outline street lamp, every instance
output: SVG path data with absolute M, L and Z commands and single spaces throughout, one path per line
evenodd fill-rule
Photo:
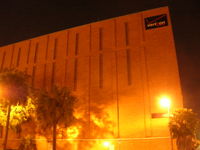
M 109 147 L 110 146 L 110 142 L 106 141 L 104 142 L 103 143 L 104 148 L 105 147 Z
M 164 107 L 162 108 L 167 108 L 167 115 L 169 120 L 170 115 L 170 111 L 171 101 L 170 97 L 166 96 L 162 96 L 161 95 L 160 99 L 159 103 L 160 101 L 160 106 Z M 171 148 L 173 150 L 173 143 L 171 135 L 171 133 L 169 130 L 170 134 L 170 138 Z
M 160 99 L 159 103 L 160 101 L 160 106 L 164 107 L 162 108 L 167 108 L 167 113 L 169 118 L 170 117 L 170 113 L 171 99 L 167 96 L 161 96 Z
M 104 147 L 109 150 L 110 148 L 110 142 L 106 141 L 104 141 L 103 144 Z
M 103 147 L 104 147 L 108 150 L 114 150 L 115 148 L 114 149 L 114 144 L 112 142 L 108 141 L 105 141 L 102 143 Z

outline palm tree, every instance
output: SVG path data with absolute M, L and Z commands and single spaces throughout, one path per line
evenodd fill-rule
M 11 107 L 12 105 L 23 104 L 25 104 L 27 99 L 28 91 L 29 87 L 28 86 L 28 78 L 29 76 L 23 72 L 13 69 L 4 69 L 0 74 L 0 82 L 1 98 L 3 102 L 7 105 L 7 113 L 6 130 L 5 135 L 3 148 L 6 150 L 8 135 L 9 126 Z
M 198 142 L 196 138 L 197 129 L 199 128 L 199 119 L 195 113 L 190 109 L 180 109 L 176 111 L 172 114 L 174 115 L 170 118 L 169 127 L 172 138 L 176 139 L 176 143 L 178 150 L 195 150 L 198 145 Z
M 71 94 L 71 92 L 64 87 L 65 88 L 59 88 L 55 86 L 56 87 L 53 87 L 51 92 L 41 91 L 43 92 L 38 92 L 36 95 L 36 114 L 39 126 L 40 126 L 42 130 L 51 129 L 52 127 L 53 131 L 53 134 L 52 132 L 53 138 L 53 150 L 56 150 L 56 131 L 57 125 L 61 125 L 67 127 L 69 126 L 74 118 L 73 115 L 74 108 L 74 104 L 76 100 L 76 97 Z
M 32 103 L 31 105 L 31 99 L 29 98 L 27 105 L 23 106 L 21 105 L 11 106 L 10 116 L 9 123 L 9 127 L 19 135 L 22 131 L 22 126 L 25 122 L 26 123 L 33 119 L 31 118 L 33 117 L 32 114 L 34 110 L 33 111 L 34 107 Z M 0 125 L 5 127 L 6 125 L 7 120 L 7 116 L 6 107 L 1 104 L 0 105 Z

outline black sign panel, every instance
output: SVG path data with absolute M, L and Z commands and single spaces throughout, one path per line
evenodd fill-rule
M 151 29 L 160 27 L 167 26 L 168 25 L 167 14 L 161 14 L 163 15 L 154 16 L 146 18 L 145 19 L 145 28 L 147 29 Z
M 153 118 L 169 118 L 169 114 L 165 113 L 152 113 L 151 116 Z

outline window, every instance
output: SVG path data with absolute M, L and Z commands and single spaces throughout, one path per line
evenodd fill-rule
M 59 40 L 55 39 L 54 44 L 54 49 L 53 58 L 55 61 L 57 54 L 57 45 L 58 41 Z
M 100 54 L 99 57 L 99 88 L 103 88 L 103 54 Z
M 74 90 L 78 89 L 77 88 L 77 73 L 78 61 L 79 60 L 75 59 L 74 66 Z
M 1 66 L 1 71 L 3 69 L 5 60 L 6 52 L 4 50 L 3 55 Z
M 38 62 L 37 61 L 38 49 L 39 46 L 37 42 L 35 48 L 34 63 Z
M 103 28 L 99 28 L 99 50 L 101 51 L 103 48 Z
M 75 56 L 79 55 L 78 54 L 79 46 L 79 35 L 80 34 L 76 33 L 75 40 Z

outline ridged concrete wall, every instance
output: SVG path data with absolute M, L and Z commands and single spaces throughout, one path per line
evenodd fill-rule
M 158 98 L 162 95 L 169 95 L 172 100 L 172 109 L 182 107 L 182 99 L 176 55 L 170 17 L 167 6 L 155 9 L 101 21 L 61 31 L 31 39 L 5 46 L 0 48 L 0 68 L 17 68 L 25 71 L 32 76 L 30 83 L 36 88 L 45 88 L 49 91 L 52 85 L 67 86 L 79 97 L 79 110 L 82 114 L 86 123 L 79 138 L 113 138 L 122 140 L 115 143 L 115 148 L 125 149 L 156 150 L 167 150 L 170 146 L 168 137 L 169 135 L 167 124 L 168 118 L 159 118 L 155 119 L 151 118 L 151 113 L 166 113 L 167 109 L 160 108 L 158 105 Z M 147 30 L 145 29 L 144 18 L 160 15 L 167 14 L 168 26 Z M 97 132 L 96 124 L 92 121 L 92 116 L 100 119 L 104 118 L 104 123 L 108 121 L 111 127 L 103 126 L 104 135 Z M 147 138 L 146 140 L 139 138 Z M 154 137 L 158 138 L 153 140 Z M 160 139 L 159 137 L 165 137 Z

